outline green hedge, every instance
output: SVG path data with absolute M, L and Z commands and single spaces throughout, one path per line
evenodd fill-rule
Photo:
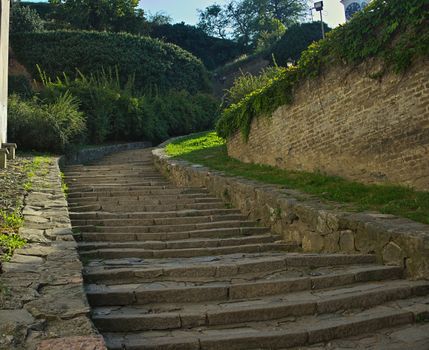
M 303 52 L 297 66 L 289 69 L 270 80 L 263 88 L 254 91 L 237 103 L 230 106 L 224 110 L 217 126 L 217 131 L 219 135 L 226 138 L 240 130 L 247 140 L 253 118 L 261 116 L 270 116 L 275 109 L 282 105 L 292 103 L 294 89 L 298 84 L 306 79 L 319 76 L 324 68 L 334 65 L 346 65 L 352 67 L 361 63 L 367 59 L 375 57 L 385 66 L 374 78 L 378 78 L 387 71 L 404 72 L 417 57 L 429 56 L 429 2 L 420 0 L 374 0 L 361 12 L 356 14 L 350 22 L 333 30 L 327 34 L 327 38 L 311 45 L 307 50 Z
M 136 88 L 145 91 L 165 91 L 171 89 L 184 89 L 190 92 L 209 91 L 210 87 L 207 71 L 201 61 L 186 51 L 172 44 L 164 43 L 155 39 L 123 33 L 94 32 L 82 31 L 48 31 L 32 33 L 20 33 L 11 36 L 11 44 L 18 61 L 26 67 L 36 77 L 38 64 L 50 77 L 54 78 L 65 73 L 69 76 L 74 76 L 77 69 L 86 75 L 98 70 L 116 66 L 120 68 L 122 82 L 126 81 L 130 75 L 134 75 Z

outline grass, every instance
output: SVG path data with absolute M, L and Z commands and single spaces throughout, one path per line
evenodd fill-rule
M 19 228 L 23 225 L 24 221 L 21 211 L 21 207 L 19 204 L 16 209 L 12 212 L 0 209 L 0 247 L 2 251 L 0 255 L 1 260 L 5 261 L 9 261 L 12 256 L 14 251 L 22 247 L 26 244 L 26 240 L 22 239 L 18 234 Z M 48 165 L 51 165 L 53 161 L 51 156 L 43 155 L 35 155 L 31 161 L 24 165 L 22 170 L 25 175 L 25 181 L 21 184 L 25 192 L 29 192 L 33 190 L 33 183 L 36 178 L 45 177 L 49 172 Z
M 7 261 L 12 257 L 14 250 L 23 247 L 27 242 L 16 234 L 23 223 L 23 219 L 20 212 L 17 208 L 13 213 L 9 213 L 0 209 L 0 247 L 2 248 L 3 252 L 2 260 Z
M 284 170 L 265 165 L 247 164 L 228 157 L 224 139 L 217 136 L 215 132 L 209 132 L 180 139 L 167 146 L 166 150 L 169 155 L 206 166 L 213 169 L 223 171 L 229 175 L 238 176 L 259 181 L 264 183 L 280 185 L 290 189 L 295 189 L 327 201 L 333 201 L 351 206 L 353 210 L 360 211 L 370 210 L 400 216 L 429 225 L 429 192 L 419 192 L 405 186 L 377 184 L 363 184 L 335 176 L 331 176 L 318 172 L 312 173 L 308 172 Z

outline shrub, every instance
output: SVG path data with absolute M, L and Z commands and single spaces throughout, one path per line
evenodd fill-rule
M 184 90 L 174 90 L 161 94 L 149 94 L 141 95 L 133 87 L 133 79 L 129 80 L 125 87 L 120 84 L 118 72 L 110 70 L 101 72 L 88 77 L 82 74 L 73 79 L 65 78 L 52 81 L 42 73 L 42 78 L 45 88 L 41 95 L 48 100 L 53 100 L 67 92 L 76 97 L 80 102 L 80 110 L 85 114 L 87 129 L 87 142 L 93 144 L 116 141 L 137 141 L 146 140 L 156 142 L 162 141 L 171 136 L 212 128 L 218 115 L 218 103 L 212 96 L 201 93 L 191 94 Z
M 207 72 L 202 62 L 186 51 L 177 46 L 146 37 L 142 37 L 124 33 L 93 32 L 83 31 L 49 31 L 51 32 L 20 33 L 11 36 L 11 44 L 18 61 L 23 64 L 34 76 L 38 75 L 36 65 L 40 65 L 52 79 L 64 73 L 73 78 L 76 74 L 76 69 L 88 75 L 97 70 L 113 68 L 117 66 L 121 68 L 120 82 L 125 83 L 131 75 L 135 77 L 135 88 L 144 91 L 166 91 L 170 89 L 184 89 L 194 93 L 201 91 L 209 91 L 209 82 Z
M 8 91 L 9 95 L 15 94 L 19 95 L 23 97 L 28 97 L 32 95 L 32 88 L 29 80 L 26 76 L 22 75 L 9 75 L 8 80 Z
M 258 90 L 262 88 L 272 79 L 280 73 L 286 69 L 276 65 L 271 67 L 268 67 L 262 70 L 261 74 L 257 75 L 253 75 L 250 73 L 242 73 L 239 77 L 235 79 L 233 86 L 227 91 L 225 97 L 225 101 L 226 105 L 230 105 L 238 102 L 253 91 Z
M 10 33 L 26 32 L 30 32 L 39 31 L 43 30 L 44 25 L 42 20 L 39 15 L 36 11 L 26 6 L 22 6 L 18 3 L 12 2 L 10 20 Z
M 212 70 L 230 61 L 239 56 L 243 53 L 244 49 L 241 45 L 231 40 L 222 39 L 209 36 L 202 30 L 196 27 L 184 24 L 185 23 L 178 23 L 173 25 L 169 24 L 159 25 L 154 25 L 151 29 L 150 36 L 175 44 L 194 54 L 196 57 L 200 58 L 208 69 Z
M 322 39 L 321 26 L 320 22 L 312 22 L 310 23 L 304 23 L 291 26 L 281 38 L 273 47 L 271 51 L 276 60 L 281 66 L 285 66 L 289 59 L 293 61 L 299 60 L 302 52 L 307 49 L 310 44 L 321 39 Z M 325 33 L 329 32 L 331 29 L 324 23 Z
M 26 100 L 14 95 L 9 98 L 8 111 L 9 118 L 8 127 L 8 134 L 10 138 L 20 145 L 23 149 L 30 150 L 54 152 L 62 152 L 73 142 L 77 142 L 84 131 L 84 121 L 82 113 L 78 111 L 78 101 L 68 93 L 56 97 L 51 103 L 46 103 L 38 99 Z
M 250 93 L 241 100 L 224 110 L 217 126 L 217 132 L 223 137 L 228 137 L 240 130 L 247 140 L 253 118 L 260 116 L 270 116 L 275 109 L 284 104 L 290 104 L 293 100 L 293 89 L 303 80 L 319 76 L 324 67 L 335 65 L 357 65 L 370 58 L 376 58 L 384 65 L 381 74 L 389 70 L 399 73 L 405 71 L 417 57 L 429 56 L 429 4 L 420 0 L 410 0 L 406 1 L 398 0 L 373 0 L 363 11 L 354 15 L 352 20 L 345 25 L 332 30 L 325 39 L 311 45 L 307 50 L 303 52 L 297 66 L 286 70 L 267 82 L 265 86 Z

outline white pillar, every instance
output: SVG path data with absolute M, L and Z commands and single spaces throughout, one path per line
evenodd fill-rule
M 7 102 L 8 80 L 8 62 L 9 40 L 9 20 L 10 4 L 10 0 L 0 0 L 1 2 L 0 17 L 1 15 L 0 26 L 0 144 L 7 142 Z

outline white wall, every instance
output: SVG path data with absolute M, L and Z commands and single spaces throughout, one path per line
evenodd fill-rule
M 9 18 L 10 0 L 1 0 L 1 14 L 0 41 L 0 143 L 6 142 L 7 120 L 7 99 L 8 77 L 8 57 L 9 35 Z

